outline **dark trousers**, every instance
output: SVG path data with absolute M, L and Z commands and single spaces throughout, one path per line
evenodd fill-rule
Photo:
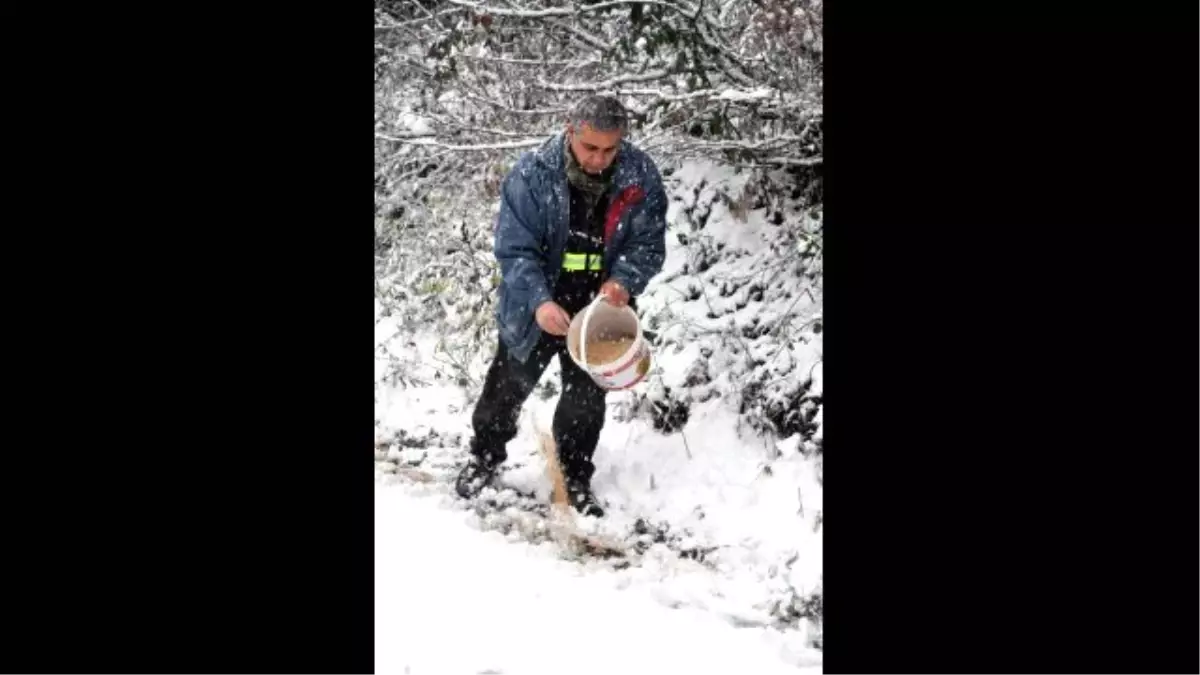
M 567 480 L 589 484 L 594 471 L 592 459 L 605 418 L 606 407 L 605 390 L 596 385 L 589 375 L 575 364 L 567 352 L 565 339 L 542 332 L 540 341 L 525 363 L 511 357 L 501 339 L 487 375 L 482 393 L 473 414 L 474 437 L 470 449 L 471 453 L 483 459 L 498 463 L 506 458 L 505 444 L 516 436 L 519 413 L 553 356 L 558 355 L 561 368 L 561 394 L 553 417 L 552 430 L 564 475 Z

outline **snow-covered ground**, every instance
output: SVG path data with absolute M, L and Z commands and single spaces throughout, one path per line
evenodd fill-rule
M 583 569 L 575 563 L 558 560 L 549 542 L 538 545 L 513 544 L 497 533 L 474 530 L 464 512 L 447 511 L 438 495 L 417 495 L 398 486 L 381 483 L 375 487 L 375 672 L 411 675 L 469 673 L 573 675 L 625 673 L 777 673 L 820 672 L 819 658 L 802 650 L 798 655 L 778 632 L 762 628 L 737 628 L 713 614 L 695 608 L 669 609 L 651 592 L 620 591 L 629 581 L 616 572 Z
M 636 521 L 669 526 L 677 547 L 654 543 L 621 567 L 598 560 L 568 560 L 555 543 L 529 543 L 514 531 L 503 535 L 456 499 L 448 482 L 418 483 L 397 476 L 396 465 L 448 466 L 464 456 L 475 392 L 438 375 L 438 333 L 404 334 L 397 317 L 376 310 L 376 340 L 382 357 L 376 372 L 376 432 L 383 445 L 376 453 L 376 672 L 386 673 L 820 672 L 820 626 L 793 614 L 821 586 L 821 511 L 820 456 L 799 432 L 781 440 L 753 432 L 739 416 L 732 399 L 749 372 L 744 355 L 733 353 L 733 342 L 745 346 L 779 395 L 820 394 L 820 339 L 798 334 L 729 340 L 716 334 L 723 326 L 775 321 L 790 311 L 796 323 L 820 320 L 820 296 L 804 298 L 799 280 L 775 263 L 768 245 L 775 233 L 759 211 L 739 220 L 711 196 L 715 184 L 734 192 L 736 177 L 693 168 L 676 176 L 677 193 L 669 215 L 668 262 L 641 302 L 643 314 L 659 313 L 665 344 L 657 351 L 650 379 L 630 392 L 609 393 L 609 413 L 595 456 L 594 492 L 608 507 L 605 519 L 581 519 L 585 529 L 629 542 Z M 536 391 L 527 402 L 518 437 L 510 443 L 508 484 L 548 500 L 550 486 L 536 436 L 548 428 L 559 394 Z M 680 431 L 657 432 L 638 403 L 645 390 L 665 386 L 688 393 L 690 415 Z M 697 237 L 683 210 L 708 193 L 711 206 L 704 232 L 725 250 L 706 270 L 682 270 L 689 252 L 676 233 Z M 723 295 L 717 291 L 725 278 L 762 276 L 762 300 L 750 300 L 744 286 Z M 385 372 L 399 360 L 410 383 L 388 381 Z M 476 354 L 472 369 L 479 380 L 491 352 Z M 560 365 L 553 361 L 541 381 L 558 383 Z M 704 298 L 680 299 L 695 284 L 707 287 Z M 701 360 L 707 373 L 701 384 L 689 384 Z M 699 560 L 679 556 L 679 547 L 705 552 Z

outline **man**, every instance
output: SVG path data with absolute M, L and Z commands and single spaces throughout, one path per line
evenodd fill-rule
M 560 358 L 562 388 L 552 427 L 570 502 L 580 514 L 601 517 L 605 511 L 592 494 L 593 456 L 606 415 L 605 391 L 573 362 L 566 350 L 565 338 L 572 316 L 583 309 L 599 294 L 616 306 L 631 304 L 661 268 L 665 257 L 665 218 L 667 203 L 659 172 L 650 158 L 624 139 L 628 127 L 626 111 L 616 98 L 592 95 L 575 106 L 564 132 L 555 135 L 534 152 L 524 154 L 503 181 L 494 247 L 502 274 L 496 311 L 500 340 L 473 416 L 474 431 L 468 463 L 456 480 L 456 489 L 464 498 L 476 495 L 494 476 L 498 465 L 506 459 L 506 443 L 516 436 L 519 411 L 555 354 Z

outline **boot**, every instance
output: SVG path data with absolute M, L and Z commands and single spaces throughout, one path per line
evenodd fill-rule
M 496 475 L 498 467 L 504 459 L 491 452 L 471 453 L 467 463 L 456 477 L 455 486 L 456 491 L 463 499 L 470 499 L 476 497 L 485 486 L 489 485 Z
M 585 482 L 574 480 L 567 480 L 566 485 L 568 501 L 575 510 L 582 515 L 600 518 L 604 516 L 604 511 L 592 492 L 590 486 Z

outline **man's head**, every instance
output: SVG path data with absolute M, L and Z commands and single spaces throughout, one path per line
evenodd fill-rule
M 566 132 L 572 153 L 582 169 L 589 174 L 600 174 L 611 165 L 616 156 L 620 142 L 628 128 L 628 117 L 624 107 L 615 97 L 595 95 L 586 98 L 577 104 L 571 113 Z

